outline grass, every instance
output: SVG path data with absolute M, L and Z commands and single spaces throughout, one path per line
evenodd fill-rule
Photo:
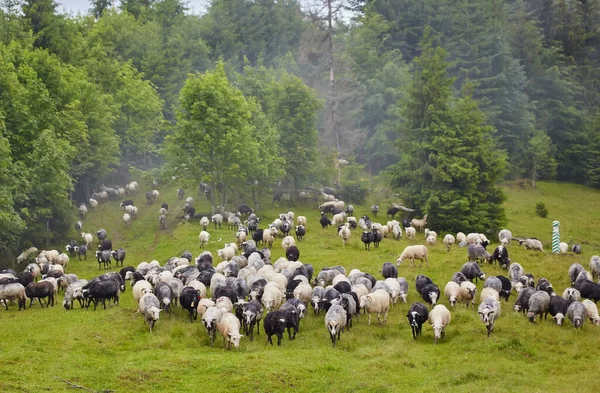
M 226 351 L 219 337 L 212 348 L 200 321 L 191 322 L 180 308 L 171 315 L 162 315 L 152 334 L 138 313 L 129 289 L 122 296 L 121 305 L 98 311 L 76 309 L 66 312 L 60 305 L 62 294 L 55 308 L 42 309 L 37 305 L 20 313 L 14 305 L 8 311 L 0 310 L 0 325 L 4 336 L 0 344 L 0 392 L 73 391 L 53 375 L 96 390 L 112 389 L 118 392 L 174 391 L 183 392 L 209 391 L 260 392 L 300 391 L 305 392 L 396 392 L 406 390 L 425 392 L 563 391 L 570 387 L 582 391 L 595 391 L 597 362 L 594 349 L 600 346 L 600 329 L 586 322 L 581 331 L 575 331 L 569 323 L 560 329 L 550 320 L 531 325 L 521 314 L 511 311 L 515 298 L 502 303 L 502 314 L 490 339 L 476 312 L 459 307 L 451 308 L 452 320 L 445 339 L 434 346 L 431 328 L 425 325 L 422 337 L 414 341 L 405 317 L 411 302 L 422 301 L 414 290 L 414 278 L 421 273 L 429 275 L 441 289 L 466 260 L 466 249 L 455 248 L 447 254 L 442 243 L 430 248 L 430 268 L 410 268 L 407 263 L 398 269 L 411 285 L 407 304 L 398 304 L 390 311 L 387 325 L 368 325 L 363 316 L 352 330 L 344 332 L 336 347 L 332 348 L 322 315 L 316 317 L 311 313 L 303 320 L 296 341 L 283 340 L 281 347 L 267 345 L 263 331 L 251 342 L 244 336 L 239 351 Z M 583 243 L 583 255 L 557 255 L 528 252 L 514 244 L 510 248 L 511 259 L 520 263 L 537 278 L 546 276 L 560 294 L 568 284 L 567 270 L 571 263 L 579 262 L 587 267 L 590 256 L 600 252 L 600 236 L 596 231 L 600 217 L 600 194 L 588 188 L 569 184 L 541 182 L 535 191 L 512 183 L 505 185 L 508 226 L 515 236 L 539 237 L 549 251 L 552 220 L 560 220 L 563 240 Z M 126 266 L 156 259 L 162 263 L 186 250 L 199 255 L 199 223 L 180 224 L 174 217 L 177 204 L 176 187 L 161 189 L 161 199 L 171 206 L 167 230 L 158 230 L 158 205 L 146 206 L 143 192 L 134 198 L 142 213 L 130 228 L 123 228 L 118 202 L 106 202 L 86 217 L 83 230 L 93 232 L 102 227 L 106 228 L 114 246 L 127 249 Z M 295 215 L 307 215 L 309 232 L 299 245 L 302 262 L 314 264 L 316 273 L 324 266 L 343 265 L 348 270 L 358 268 L 381 278 L 379 271 L 383 262 L 394 261 L 408 242 L 385 239 L 378 248 L 366 253 L 356 231 L 345 248 L 331 227 L 322 231 L 318 223 L 319 212 L 308 207 L 294 207 Z M 87 262 L 73 260 L 66 270 L 88 279 L 99 274 L 97 262 L 91 256 Z M 234 234 L 223 227 L 220 231 L 210 227 L 211 239 L 208 249 L 214 253 L 223 243 L 234 241 Z M 271 207 L 259 214 L 265 224 L 288 207 Z M 535 216 L 535 202 L 543 201 L 549 209 L 548 219 Z M 284 254 L 279 242 L 273 246 L 272 261 Z M 483 266 L 487 275 L 504 274 L 497 267 Z M 195 203 L 197 211 L 209 211 L 204 199 Z M 356 216 L 367 212 L 367 206 L 358 206 Z

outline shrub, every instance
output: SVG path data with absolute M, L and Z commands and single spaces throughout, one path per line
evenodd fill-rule
M 346 201 L 346 204 L 350 203 L 359 204 L 365 204 L 368 193 L 368 189 L 359 183 L 350 183 L 348 184 L 343 184 L 339 192 L 339 199 Z
M 541 216 L 539 217 L 545 218 L 547 217 L 549 212 L 544 203 L 543 202 L 540 202 L 536 203 L 536 215 Z

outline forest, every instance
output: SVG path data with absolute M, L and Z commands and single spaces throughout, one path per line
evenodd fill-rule
M 165 181 L 174 178 L 184 186 L 196 189 L 200 181 L 213 186 L 220 203 L 239 201 L 255 203 L 276 188 L 291 190 L 333 185 L 363 195 L 365 179 L 378 178 L 401 193 L 404 202 L 422 212 L 428 212 L 438 226 L 450 230 L 467 226 L 477 231 L 499 228 L 505 220 L 498 183 L 505 179 L 524 179 L 534 187 L 536 180 L 560 180 L 600 188 L 600 0 L 211 0 L 204 15 L 188 14 L 185 0 L 92 0 L 85 15 L 62 14 L 53 0 L 0 0 L 0 256 L 13 259 L 21 248 L 44 245 L 62 240 L 72 224 L 75 208 L 102 185 L 124 184 L 132 175 Z M 342 158 L 350 169 L 339 179 L 335 169 Z

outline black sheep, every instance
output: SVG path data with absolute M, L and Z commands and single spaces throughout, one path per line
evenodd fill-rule
M 183 188 L 177 190 L 178 194 L 178 199 L 181 200 L 185 197 L 184 196 L 185 192 Z
M 404 228 L 407 228 L 411 226 L 411 222 L 407 219 L 402 219 L 402 224 Z
M 285 319 L 285 325 L 287 329 L 288 333 L 288 338 L 291 340 L 295 339 L 295 337 L 299 329 L 299 321 L 300 319 L 297 308 L 293 305 L 286 302 L 280 307 L 279 311 L 284 313 Z M 293 330 L 293 335 L 292 337 L 291 330 Z
M 74 257 L 77 251 L 78 243 L 76 240 L 70 240 L 69 244 L 65 246 L 66 251 L 68 252 L 71 257 Z
M 550 301 L 549 312 L 552 317 L 556 320 L 557 325 L 562 326 L 562 320 L 566 317 L 568 308 L 571 302 L 559 296 L 551 296 Z
M 25 289 L 30 283 L 34 282 L 34 278 L 31 272 L 27 271 L 23 272 L 21 272 L 17 274 L 18 282 L 22 284 Z
M 473 281 L 473 279 L 478 280 L 478 279 L 483 280 L 485 279 L 485 274 L 480 270 L 479 265 L 475 262 L 466 262 L 461 269 L 461 271 L 468 280 Z
M 429 284 L 433 284 L 433 281 L 428 277 L 424 275 L 418 275 L 415 280 L 415 283 L 416 291 L 420 294 L 425 286 Z
M 99 242 L 102 242 L 107 236 L 107 231 L 105 229 L 101 229 L 96 232 Z
M 510 260 L 509 260 L 507 247 L 506 247 L 502 245 L 498 245 L 494 251 L 490 260 L 488 260 L 489 263 L 493 263 L 494 261 L 498 261 L 500 267 L 503 269 L 507 270 L 510 264 Z
M 389 216 L 393 219 L 395 218 L 395 216 L 400 210 L 399 208 L 395 207 L 391 206 L 393 207 L 388 208 L 386 215 L 386 217 Z
M 373 241 L 375 248 L 377 248 L 379 247 L 379 243 L 381 242 L 383 238 L 383 234 L 376 229 L 374 227 L 372 231 L 373 233 Z
M 192 252 L 186 251 L 179 257 L 184 258 L 186 258 L 191 264 L 193 257 L 191 253 Z
M 382 267 L 382 268 L 381 272 L 384 278 L 384 279 L 389 278 L 397 278 L 398 276 L 398 272 L 397 268 L 393 263 L 389 262 L 385 262 Z
M 365 245 L 365 250 L 371 251 L 370 250 L 370 245 L 374 240 L 374 236 L 373 232 L 367 231 L 363 231 L 362 235 L 361 236 L 361 240 Z
M 432 305 L 435 305 L 440 295 L 440 291 L 438 287 L 434 284 L 433 283 L 429 283 L 423 288 L 422 289 L 420 293 L 423 299 L 424 300 L 428 303 Z
M 286 258 L 290 261 L 298 261 L 300 254 L 299 249 L 295 246 L 290 246 L 286 251 Z
M 286 323 L 285 314 L 280 311 L 274 311 L 269 313 L 268 313 L 264 319 L 263 326 L 265 332 L 267 336 L 269 342 L 273 345 L 272 339 L 272 335 L 276 335 L 278 339 L 278 345 L 281 345 L 281 341 L 286 327 Z
M 135 268 L 132 266 L 128 266 L 123 268 L 119 271 L 119 274 L 123 280 L 124 281 L 125 281 L 127 272 L 135 272 Z
M 194 218 L 195 214 L 195 209 L 194 207 L 190 205 L 186 205 L 183 209 L 184 217 L 190 218 Z
M 507 302 L 508 301 L 511 293 L 512 288 L 512 284 L 510 280 L 506 277 L 498 274 L 497 278 L 501 281 L 502 285 L 502 289 L 499 293 L 500 298 L 504 298 Z
M 130 206 L 134 206 L 134 204 L 133 200 L 124 200 L 121 204 L 120 202 L 120 207 L 125 208 L 123 207 Z
M 294 279 L 289 281 L 286 287 L 286 299 L 292 299 L 293 297 L 293 293 L 297 286 L 301 284 L 304 281 L 300 280 L 298 280 Z
M 420 336 L 422 332 L 422 326 L 428 319 L 428 311 L 427 307 L 423 304 L 418 302 L 412 304 L 406 316 L 411 327 L 412 331 L 413 339 L 416 340 L 417 336 Z
M 325 211 L 321 212 L 320 225 L 321 223 L 322 229 L 323 229 L 332 224 L 330 219 L 329 218 L 325 216 Z
M 106 299 L 114 299 L 116 304 L 120 303 L 119 302 L 119 282 L 114 279 L 110 279 L 104 280 L 97 281 L 93 283 L 87 288 L 83 290 L 84 299 L 87 299 L 87 303 L 86 307 L 89 307 L 90 302 L 94 302 L 94 310 L 96 310 L 98 302 L 102 300 L 103 308 L 106 309 Z
M 248 215 L 254 213 L 254 209 L 251 208 L 246 205 L 242 205 L 238 207 L 238 212 L 242 215 Z
M 298 241 L 302 241 L 304 236 L 306 233 L 306 228 L 302 225 L 300 225 L 295 227 L 295 231 L 296 237 Z
M 99 265 L 99 270 L 101 266 L 101 264 L 104 264 L 104 269 L 108 268 L 111 263 L 111 251 L 109 250 L 104 250 L 102 251 L 96 251 L 96 257 L 98 261 Z
M 242 324 L 246 335 L 249 336 L 251 341 L 253 341 L 254 326 L 256 326 L 258 335 L 259 331 L 260 321 L 262 319 L 263 311 L 262 305 L 259 301 L 255 300 L 251 300 L 243 306 L 243 313 Z
M 319 308 L 324 310 L 327 312 L 331 306 L 331 301 L 334 299 L 338 298 L 340 294 L 336 289 L 331 288 L 327 290 L 326 290 L 320 302 Z
M 236 291 L 232 288 L 228 286 L 225 286 L 221 285 L 216 288 L 213 294 L 212 298 L 215 302 L 218 298 L 222 297 L 226 297 L 230 299 L 232 303 L 233 304 L 237 303 L 237 296 Z
M 41 298 L 48 298 L 47 301 L 46 307 L 49 305 L 54 306 L 54 286 L 51 282 L 47 281 L 42 281 L 38 283 L 33 282 L 27 285 L 25 289 L 25 294 L 30 300 L 30 309 L 34 298 L 37 298 L 42 308 L 44 307 Z
M 263 242 L 263 234 L 264 230 L 260 228 L 257 228 L 252 234 L 252 238 L 256 244 Z
M 574 244 L 572 248 L 572 252 L 579 255 L 582 252 L 581 247 L 579 244 Z
M 541 291 L 546 291 L 550 296 L 554 296 L 556 294 L 555 293 L 551 284 L 546 278 L 540 278 L 537 283 L 536 290 Z
M 582 298 L 587 298 L 597 303 L 600 298 L 600 285 L 592 281 L 585 279 L 575 281 L 574 288 L 579 291 Z
M 340 293 L 342 294 L 351 292 L 351 287 L 349 283 L 345 281 L 341 281 L 332 287 Z
M 107 250 L 111 251 L 112 249 L 112 241 L 108 239 L 104 239 L 100 245 L 98 246 L 98 250 L 101 251 Z

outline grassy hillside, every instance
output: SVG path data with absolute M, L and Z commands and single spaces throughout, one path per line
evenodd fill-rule
M 333 349 L 321 315 L 316 317 L 311 313 L 302 321 L 296 341 L 283 340 L 281 347 L 267 345 L 263 331 L 251 342 L 244 336 L 239 351 L 226 351 L 219 338 L 212 348 L 200 320 L 190 323 L 186 313 L 176 309 L 173 315 L 162 315 L 152 334 L 138 313 L 129 288 L 122 296 L 120 306 L 97 311 L 76 309 L 67 313 L 59 304 L 49 309 L 40 309 L 39 305 L 18 313 L 14 305 L 7 311 L 0 311 L 0 325 L 4 334 L 0 347 L 0 392 L 72 391 L 53 375 L 95 389 L 112 389 L 118 392 L 176 391 L 185 392 L 205 391 L 267 392 L 292 390 L 306 392 L 396 392 L 406 390 L 427 392 L 504 391 L 564 391 L 568 387 L 583 391 L 595 391 L 596 353 L 591 349 L 600 347 L 600 329 L 586 322 L 581 331 L 575 331 L 569 323 L 560 329 L 550 320 L 531 324 L 521 314 L 511 311 L 515 296 L 502 304 L 502 313 L 492 337 L 488 338 L 476 312 L 460 306 L 451 309 L 452 319 L 445 339 L 434 346 L 431 328 L 427 325 L 421 338 L 414 342 L 405 315 L 412 302 L 422 301 L 413 288 L 416 274 L 428 274 L 441 289 L 466 260 L 466 249 L 455 248 L 448 254 L 441 242 L 430 249 L 430 267 L 410 268 L 407 263 L 398 269 L 411 285 L 407 304 L 398 304 L 391 311 L 386 325 L 368 325 L 365 317 L 361 317 L 352 330 L 345 332 Z M 560 294 L 568 285 L 567 268 L 575 261 L 587 267 L 591 255 L 599 253 L 600 236 L 594 231 L 600 218 L 600 193 L 584 187 L 555 183 L 538 183 L 538 190 L 523 189 L 516 184 L 506 184 L 508 225 L 515 236 L 534 236 L 542 239 L 548 251 L 552 220 L 560 220 L 563 240 L 583 243 L 583 255 L 556 255 L 528 252 L 513 243 L 510 248 L 511 259 L 520 263 L 537 278 L 546 276 Z M 142 213 L 130 228 L 123 228 L 118 202 L 105 203 L 86 217 L 84 231 L 94 232 L 101 227 L 106 228 L 115 247 L 125 247 L 128 253 L 125 266 L 155 259 L 162 263 L 186 250 L 199 255 L 198 222 L 182 224 L 174 218 L 177 204 L 175 187 L 162 189 L 160 201 L 171 206 L 167 230 L 158 230 L 158 205 L 146 206 L 142 192 L 135 199 Z M 321 230 L 318 222 L 319 212 L 307 206 L 292 208 L 297 215 L 307 215 L 308 229 L 305 241 L 298 244 L 303 262 L 313 264 L 317 273 L 323 266 L 342 265 L 349 271 L 358 268 L 381 278 L 380 269 L 383 262 L 394 261 L 408 242 L 385 239 L 378 248 L 366 253 L 356 231 L 347 247 L 343 247 L 333 228 Z M 72 261 L 67 270 L 87 279 L 99 274 L 98 265 L 90 255 L 87 261 Z M 234 233 L 224 228 L 220 230 L 210 229 L 211 239 L 208 249 L 214 251 L 234 239 Z M 266 224 L 288 207 L 270 207 L 258 214 Z M 543 201 L 551 212 L 545 220 L 534 215 L 536 201 Z M 279 241 L 273 246 L 272 261 L 284 254 Z M 504 274 L 499 268 L 486 265 L 482 268 L 489 275 Z M 195 202 L 197 212 L 208 211 L 208 204 L 203 200 Z M 368 212 L 366 206 L 357 207 L 357 216 Z M 374 220 L 385 223 L 385 216 Z

